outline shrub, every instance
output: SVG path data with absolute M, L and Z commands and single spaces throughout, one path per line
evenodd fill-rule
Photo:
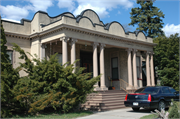
M 11 116 L 13 111 L 18 109 L 15 107 L 17 107 L 19 103 L 16 99 L 15 101 L 14 89 L 13 89 L 20 77 L 19 78 L 19 73 L 18 73 L 20 69 L 19 68 L 14 69 L 12 65 L 9 61 L 9 58 L 6 51 L 7 51 L 7 46 L 4 45 L 7 43 L 7 42 L 4 31 L 2 24 L 1 22 L 1 117 L 6 118 L 4 117 Z
M 169 109 L 168 112 L 169 110 L 169 116 L 167 117 L 172 118 L 179 118 L 178 106 L 178 102 L 172 100 L 172 105 Z
M 57 59 L 56 56 L 57 54 L 51 56 L 49 60 L 45 59 L 41 60 L 35 57 L 30 60 L 25 53 L 20 47 L 15 44 L 14 45 L 14 50 L 18 51 L 21 54 L 20 59 L 24 59 L 25 61 L 24 63 L 20 63 L 20 65 L 28 75 L 20 79 L 15 87 L 16 93 L 16 99 L 21 102 L 21 106 L 25 109 L 30 113 L 34 114 L 42 110 L 46 107 L 52 107 L 56 110 L 58 108 L 62 109 L 64 112 L 68 112 L 72 110 L 80 104 L 81 103 L 85 103 L 87 94 L 92 93 L 94 88 L 93 86 L 95 83 L 99 81 L 100 76 L 95 77 L 89 80 L 86 80 L 91 77 L 91 73 L 82 73 L 85 68 L 78 68 L 78 67 L 75 69 L 76 73 L 73 73 L 74 68 L 74 64 L 67 65 L 68 63 L 64 65 L 59 64 Z

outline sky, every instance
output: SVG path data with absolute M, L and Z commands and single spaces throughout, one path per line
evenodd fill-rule
M 128 29 L 128 30 L 132 32 L 136 30 L 137 25 L 133 26 L 129 26 L 127 25 L 131 22 L 130 15 L 131 9 L 136 7 L 140 7 L 140 5 L 136 4 L 136 0 L 0 0 L 0 12 L 2 19 L 18 22 L 23 18 L 25 19 L 32 20 L 33 17 L 36 12 L 40 10 L 43 11 L 47 12 L 49 16 L 54 17 L 65 12 L 70 12 L 74 14 L 76 16 L 80 14 L 83 10 L 87 9 L 91 9 L 95 11 L 99 16 L 101 21 L 103 21 L 104 24 L 109 23 L 113 21 L 117 21 L 118 22 Z M 153 5 L 157 7 L 165 14 L 165 18 L 162 18 L 164 24 L 162 30 L 165 32 L 166 36 L 170 36 L 172 34 L 179 33 L 180 35 L 180 0 L 156 0 Z

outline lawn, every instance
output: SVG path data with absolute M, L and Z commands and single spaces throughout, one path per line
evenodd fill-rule
M 153 114 L 149 114 L 151 115 L 147 115 L 140 118 L 141 119 L 150 119 L 157 118 L 157 116 Z
M 24 118 L 22 119 L 27 118 L 52 118 L 67 119 L 71 119 L 75 118 L 89 115 L 93 114 L 93 112 L 87 111 L 84 111 L 80 112 L 76 112 L 64 114 L 52 113 L 41 114 L 34 116 L 28 115 L 24 116 L 20 115 L 15 115 L 11 118 L 13 119 L 14 118 L 20 118 L 18 119 Z
M 153 114 L 149 114 L 151 115 L 147 115 L 140 118 L 141 119 L 148 119 L 157 118 L 157 116 Z M 180 111 L 180 103 L 179 101 L 177 105 L 179 106 L 177 106 L 179 111 Z M 169 110 L 165 111 L 167 112 L 168 111 L 169 113 Z

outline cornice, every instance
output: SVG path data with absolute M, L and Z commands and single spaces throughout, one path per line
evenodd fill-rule
M 127 37 L 123 37 L 119 36 L 113 34 L 105 33 L 98 31 L 93 30 L 80 27 L 76 26 L 69 25 L 65 24 L 61 24 L 61 25 L 47 30 L 45 31 L 40 32 L 39 35 L 41 36 L 45 36 L 49 34 L 50 34 L 63 30 L 69 30 L 71 31 L 80 33 L 94 36 L 99 37 L 100 37 L 113 40 L 124 42 L 133 43 L 141 44 L 151 46 L 156 46 L 157 44 L 144 41 L 137 40 L 135 39 L 131 39 Z
M 17 38 L 21 39 L 30 40 L 30 39 L 29 35 L 19 34 L 17 33 L 5 32 L 6 37 L 10 37 Z

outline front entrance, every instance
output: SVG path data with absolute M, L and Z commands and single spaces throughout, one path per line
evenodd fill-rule
M 86 67 L 86 71 L 85 69 L 83 73 L 87 73 L 92 72 L 91 78 L 93 78 L 93 53 L 91 52 L 84 51 L 80 51 L 80 67 Z M 98 76 L 100 74 L 99 63 L 98 64 Z M 99 54 L 98 56 L 98 63 L 99 61 Z M 99 84 L 100 86 L 100 81 Z

